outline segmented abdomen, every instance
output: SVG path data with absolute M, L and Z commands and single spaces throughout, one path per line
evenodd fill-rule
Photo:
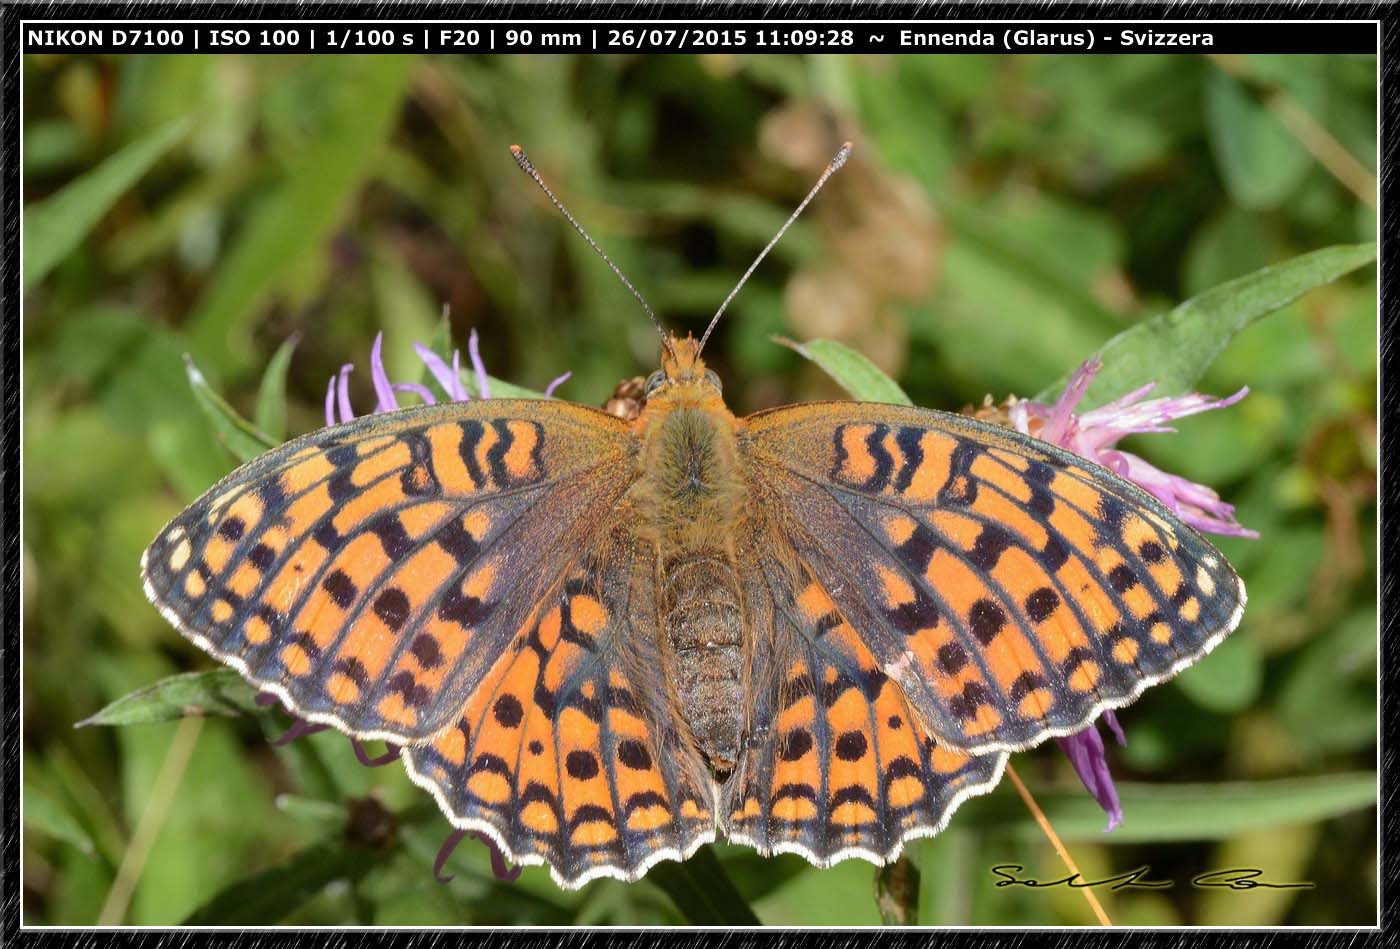
M 725 556 L 717 553 L 700 553 L 669 559 L 663 563 L 663 627 L 670 643 L 674 664 L 673 674 L 682 710 L 702 751 L 717 771 L 730 771 L 737 756 L 744 711 L 742 620 L 737 575 Z

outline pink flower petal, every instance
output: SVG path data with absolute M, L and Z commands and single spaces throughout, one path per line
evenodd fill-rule
M 479 397 L 483 399 L 490 398 L 489 378 L 479 352 L 479 337 L 477 332 L 474 328 L 469 335 L 469 351 L 470 357 L 476 377 Z
M 349 398 L 348 377 L 354 368 L 353 364 L 344 364 L 341 369 L 338 381 L 338 403 L 342 423 L 355 419 Z
M 451 882 L 455 877 L 451 875 L 444 876 L 442 871 L 448 859 L 461 840 L 465 838 L 468 831 L 457 829 L 449 834 L 440 847 L 435 859 L 433 869 L 434 876 L 439 883 L 444 884 Z
M 570 378 L 572 374 L 571 371 L 564 373 L 553 380 L 548 385 L 544 393 L 546 398 L 552 398 L 555 391 L 559 386 Z
M 332 376 L 328 382 L 328 386 L 325 401 L 325 409 L 326 423 L 327 427 L 334 426 L 337 422 L 335 402 L 335 389 L 336 377 Z
M 1095 723 L 1085 729 L 1070 736 L 1056 739 L 1057 744 L 1066 754 L 1085 787 L 1108 815 L 1108 824 L 1104 832 L 1112 831 L 1123 822 L 1123 812 L 1107 762 L 1104 745 Z M 1115 723 L 1111 726 L 1120 735 Z
M 460 356 L 460 350 L 454 349 L 452 367 L 452 387 L 451 394 L 453 399 L 457 401 L 466 401 L 470 399 L 470 395 L 466 389 L 461 377 Z
M 391 386 L 383 362 L 382 353 L 383 334 L 381 330 L 376 336 L 371 350 L 370 365 L 372 383 L 376 393 L 377 401 L 375 412 L 380 413 L 391 411 L 399 407 Z
M 395 391 L 411 392 L 417 395 L 422 399 L 424 403 L 429 405 L 436 404 L 437 400 L 432 392 L 424 386 L 416 383 L 394 383 L 392 387 Z
M 413 346 L 416 353 L 422 361 L 450 399 L 457 400 L 457 391 L 460 387 L 460 381 L 455 379 L 455 374 L 436 353 L 423 344 L 415 342 Z

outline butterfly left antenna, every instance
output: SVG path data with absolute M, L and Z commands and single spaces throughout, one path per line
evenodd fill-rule
M 571 214 L 546 184 L 521 147 L 517 145 L 511 145 L 510 149 L 517 164 L 543 191 L 555 206 L 589 245 L 603 260 L 633 295 L 644 309 L 657 329 L 661 337 L 663 347 L 670 351 L 669 343 L 666 332 L 652 309 L 639 292 L 608 256 Z
M 813 187 L 776 234 L 759 254 L 721 305 L 711 321 L 700 341 L 699 349 L 703 350 L 705 343 L 727 307 L 761 262 L 821 189 L 829 178 L 843 167 L 852 152 L 853 144 L 847 140 L 841 147 L 821 175 Z

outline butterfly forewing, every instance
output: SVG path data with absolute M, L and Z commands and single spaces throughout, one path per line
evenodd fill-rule
M 429 745 L 405 750 L 413 780 L 429 788 L 456 825 L 489 832 L 514 861 L 548 864 L 559 884 L 571 888 L 600 875 L 634 880 L 658 859 L 682 859 L 715 835 L 714 786 L 666 692 L 657 622 L 655 548 L 638 542 L 625 523 L 614 521 L 594 548 L 583 547 L 574 566 L 546 596 L 467 703 L 455 725 Z
M 185 635 L 265 689 L 275 691 L 298 715 L 335 725 L 351 734 L 409 742 L 429 737 L 449 726 L 501 651 L 570 562 L 580 541 L 616 502 L 632 480 L 634 440 L 625 424 L 594 409 L 538 400 L 497 400 L 408 409 L 327 428 L 278 447 L 232 473 L 166 526 L 143 557 L 143 577 L 149 597 Z
M 1078 731 L 1103 709 L 1118 707 L 1201 656 L 1237 625 L 1244 603 L 1243 586 L 1221 554 L 1148 495 L 1102 468 L 1041 441 L 959 416 L 908 407 L 849 403 L 818 403 L 771 410 L 746 419 L 746 473 L 756 504 L 771 517 L 879 669 L 898 682 L 929 730 L 944 742 L 972 753 L 1027 747 L 1047 737 Z

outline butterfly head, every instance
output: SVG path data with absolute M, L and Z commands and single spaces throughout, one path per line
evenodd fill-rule
M 718 396 L 721 388 L 720 380 L 712 370 L 707 369 L 700 355 L 701 342 L 688 335 L 683 339 L 671 333 L 662 348 L 662 367 L 651 375 L 646 382 L 645 393 L 647 399 L 687 396 L 691 399 Z

